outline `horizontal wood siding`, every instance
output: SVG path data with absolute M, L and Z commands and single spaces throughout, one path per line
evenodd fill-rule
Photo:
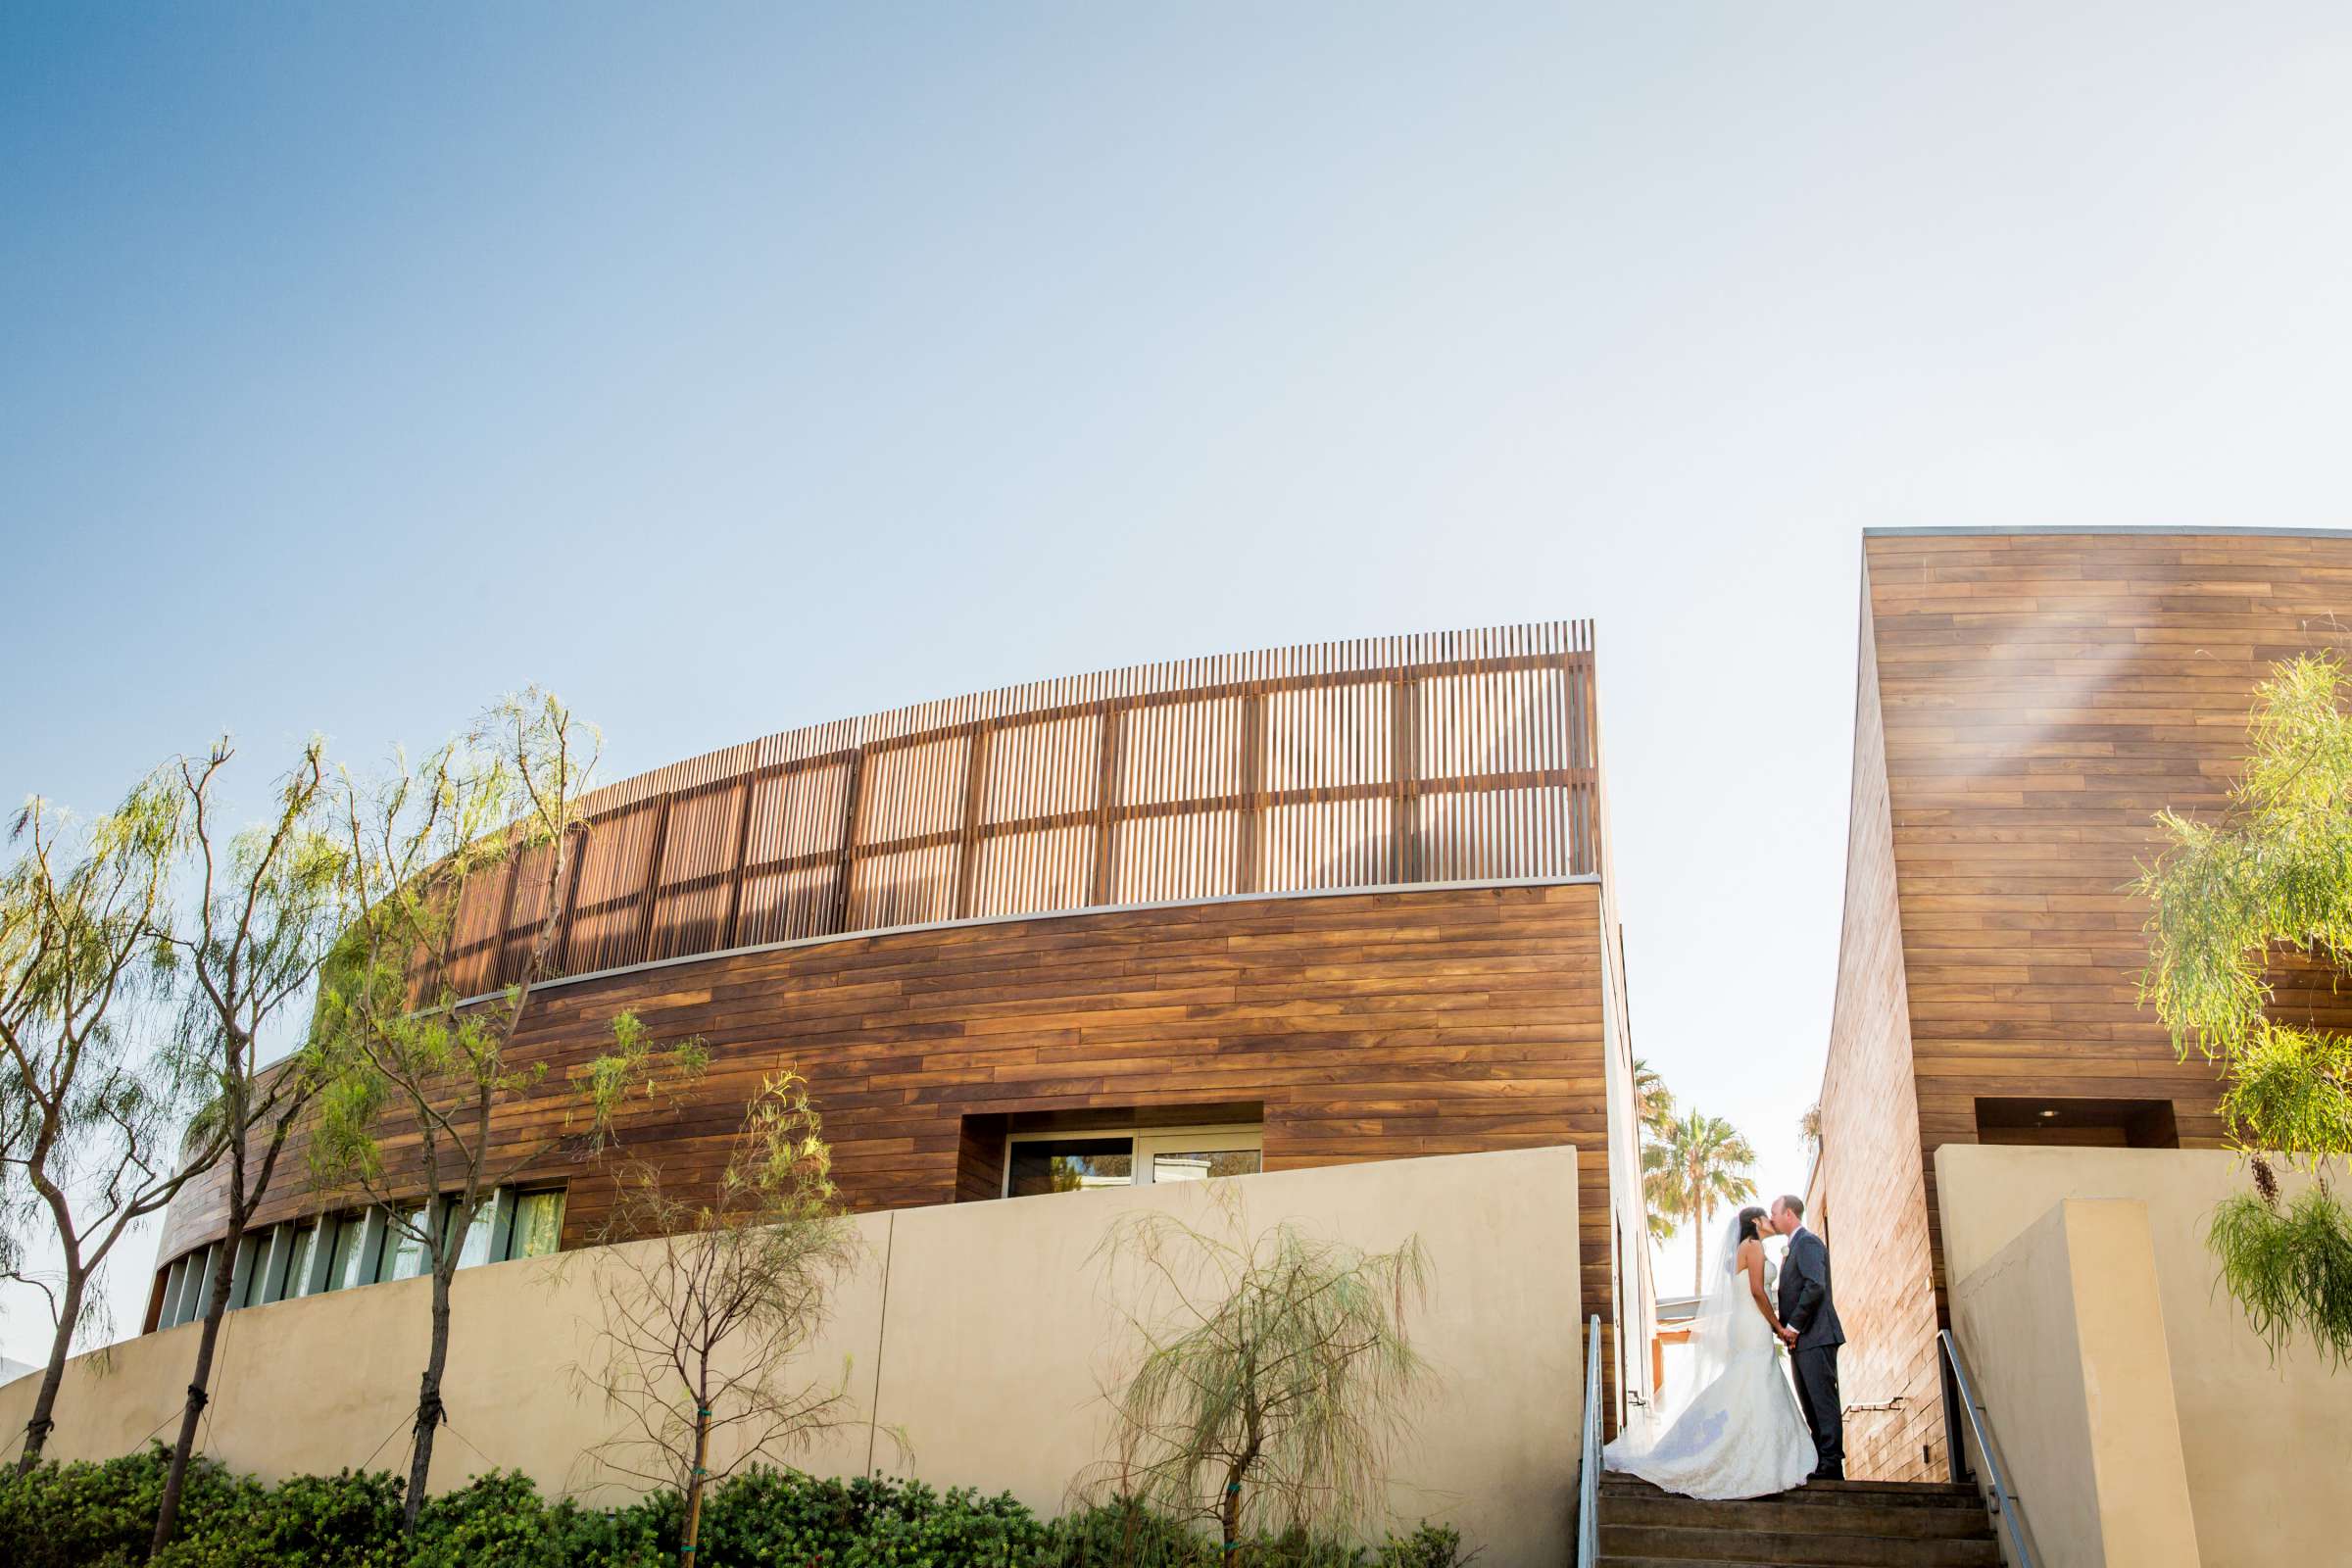
M 1864 544 L 1869 624 L 1865 666 L 1878 687 L 1901 950 L 1900 976 L 1888 976 L 1879 942 L 1887 920 L 1882 893 L 1849 880 L 1848 930 L 1825 1112 L 1833 1227 L 1852 1227 L 1859 1202 L 1925 1211 L 1939 1314 L 1945 1294 L 1931 1156 L 1945 1142 L 1975 1142 L 1977 1098 L 2069 1098 L 2170 1102 L 2183 1147 L 2214 1147 L 2222 1138 L 2215 1068 L 2177 1057 L 2160 1019 L 2136 1004 L 2146 911 L 2127 886 L 2162 844 L 2152 816 L 2163 808 L 2196 815 L 2219 810 L 2241 757 L 2253 689 L 2276 662 L 2320 648 L 2345 649 L 2352 624 L 2352 538 L 2147 533 L 2143 534 L 1875 535 Z M 1907 1112 L 1887 1097 L 1904 1031 L 1882 1019 L 1889 978 L 1901 980 L 1923 1191 L 1913 1199 L 1909 1159 L 1897 1169 L 1900 1190 L 1845 1193 L 1838 1171 L 1880 1157 Z M 2347 1019 L 2332 989 L 2304 977 L 2290 982 L 2289 1007 Z M 1852 1244 L 1842 1248 L 1841 1296 L 1854 1278 Z M 1913 1288 L 1890 1279 L 1886 1302 Z
M 1811 1187 L 1809 1224 L 1828 1241 L 1834 1258 L 1838 1308 L 1848 1341 L 1840 1355 L 1841 1396 L 1859 1408 L 1845 1420 L 1849 1473 L 1860 1479 L 1942 1480 L 1947 1464 L 1936 1346 L 1936 1302 L 1880 704 L 1871 619 L 1862 615 L 1844 905 L 1830 1052 L 1821 1100 L 1823 1142 Z

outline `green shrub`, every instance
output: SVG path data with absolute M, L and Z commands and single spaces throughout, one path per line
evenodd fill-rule
M 200 1457 L 190 1468 L 179 1534 L 154 1568 L 662 1568 L 675 1562 L 682 1526 L 682 1499 L 666 1493 L 610 1510 L 544 1498 L 525 1475 L 496 1471 L 425 1503 L 414 1538 L 400 1535 L 401 1480 L 385 1472 L 295 1477 L 271 1488 Z M 875 1478 L 839 1481 L 755 1468 L 714 1489 L 707 1498 L 697 1568 L 1221 1568 L 1216 1544 L 1183 1524 L 1123 1497 L 1045 1522 L 1011 1496 Z M 0 1475 L 0 1563 L 13 1568 L 134 1568 L 144 1557 L 170 1458 L 154 1444 L 141 1453 L 102 1463 L 46 1463 L 24 1476 Z M 1374 1548 L 1292 1536 L 1252 1540 L 1242 1556 L 1247 1568 L 1456 1568 L 1463 1560 L 1455 1531 L 1428 1525 Z
M 161 1494 L 162 1472 L 154 1465 L 151 1451 L 100 1463 L 46 1461 L 27 1473 L 0 1475 L 0 1559 L 21 1568 L 83 1568 L 113 1560 L 131 1560 L 144 1552 Z M 190 1497 L 216 1489 L 223 1475 L 219 1466 L 206 1462 L 191 1467 L 186 1484 Z
M 248 1478 L 222 1481 L 200 1498 L 191 1484 L 179 1513 L 180 1526 L 172 1544 L 154 1561 L 156 1568 L 393 1568 L 406 1560 L 400 1534 L 402 1484 L 389 1474 L 345 1471 L 331 1477 L 298 1476 L 270 1489 Z M 154 1526 L 154 1501 L 151 1497 L 138 1524 L 140 1553 Z M 151 1451 L 159 1494 L 170 1451 L 157 1445 Z

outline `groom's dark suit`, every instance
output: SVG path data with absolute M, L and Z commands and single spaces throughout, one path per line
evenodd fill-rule
M 1790 1354 L 1796 1391 L 1817 1449 L 1816 1478 L 1843 1478 L 1842 1414 L 1838 1383 L 1837 1352 L 1844 1338 L 1833 1299 L 1829 1252 L 1821 1239 L 1801 1227 L 1791 1234 L 1780 1271 L 1778 1307 L 1783 1324 L 1799 1335 Z

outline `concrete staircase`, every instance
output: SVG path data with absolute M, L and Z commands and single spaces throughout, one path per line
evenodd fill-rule
M 1632 1476 L 1611 1472 L 1602 1477 L 1598 1514 L 1601 1568 L 1784 1568 L 1793 1565 L 1828 1565 L 1832 1568 L 1998 1568 L 2000 1557 L 1990 1518 L 1973 1486 L 1878 1482 L 1812 1483 L 1792 1492 L 1742 1501 L 1703 1501 L 1668 1494 Z

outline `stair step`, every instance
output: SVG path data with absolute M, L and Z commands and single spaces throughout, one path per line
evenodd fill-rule
M 1820 1568 L 1996 1568 L 2000 1561 L 1997 1544 L 1988 1537 L 1975 1540 L 1909 1540 L 1810 1531 L 1794 1532 L 1617 1524 L 1610 1520 L 1604 1507 L 1600 1528 L 1601 1550 L 1608 1555 L 1716 1564 L 1748 1562 Z
M 1636 1556 L 1604 1552 L 1596 1558 L 1597 1568 L 1788 1568 L 1788 1558 L 1772 1560 L 1722 1558 L 1693 1559 Z M 1840 1568 L 1906 1568 L 1904 1561 L 1896 1556 L 1881 1559 L 1869 1559 L 1859 1565 L 1840 1565 Z
M 1901 1539 L 1992 1539 L 1989 1516 L 1972 1497 L 1968 1507 L 1884 1505 L 1863 1495 L 1840 1498 L 1836 1504 L 1817 1500 L 1788 1500 L 1791 1495 L 1734 1501 L 1708 1501 L 1662 1494 L 1623 1494 L 1604 1497 L 1601 1516 L 1609 1524 L 1673 1526 L 1750 1531 L 1858 1535 Z
M 1804 1483 L 1801 1487 L 1754 1500 L 1812 1505 L 1956 1508 L 1983 1510 L 1984 1501 L 1973 1486 L 1967 1484 L 1838 1481 Z M 1680 1497 L 1646 1481 L 1623 1472 L 1605 1472 L 1599 1490 L 1604 1500 L 1619 1497 Z
M 1604 1552 L 1596 1558 L 1597 1568 L 1789 1568 L 1789 1559 L 1782 1558 L 1768 1560 L 1723 1557 L 1696 1559 L 1640 1556 Z M 1838 1568 L 1907 1568 L 1904 1559 L 1893 1555 L 1883 1558 L 1865 1559 L 1861 1564 L 1840 1564 Z

